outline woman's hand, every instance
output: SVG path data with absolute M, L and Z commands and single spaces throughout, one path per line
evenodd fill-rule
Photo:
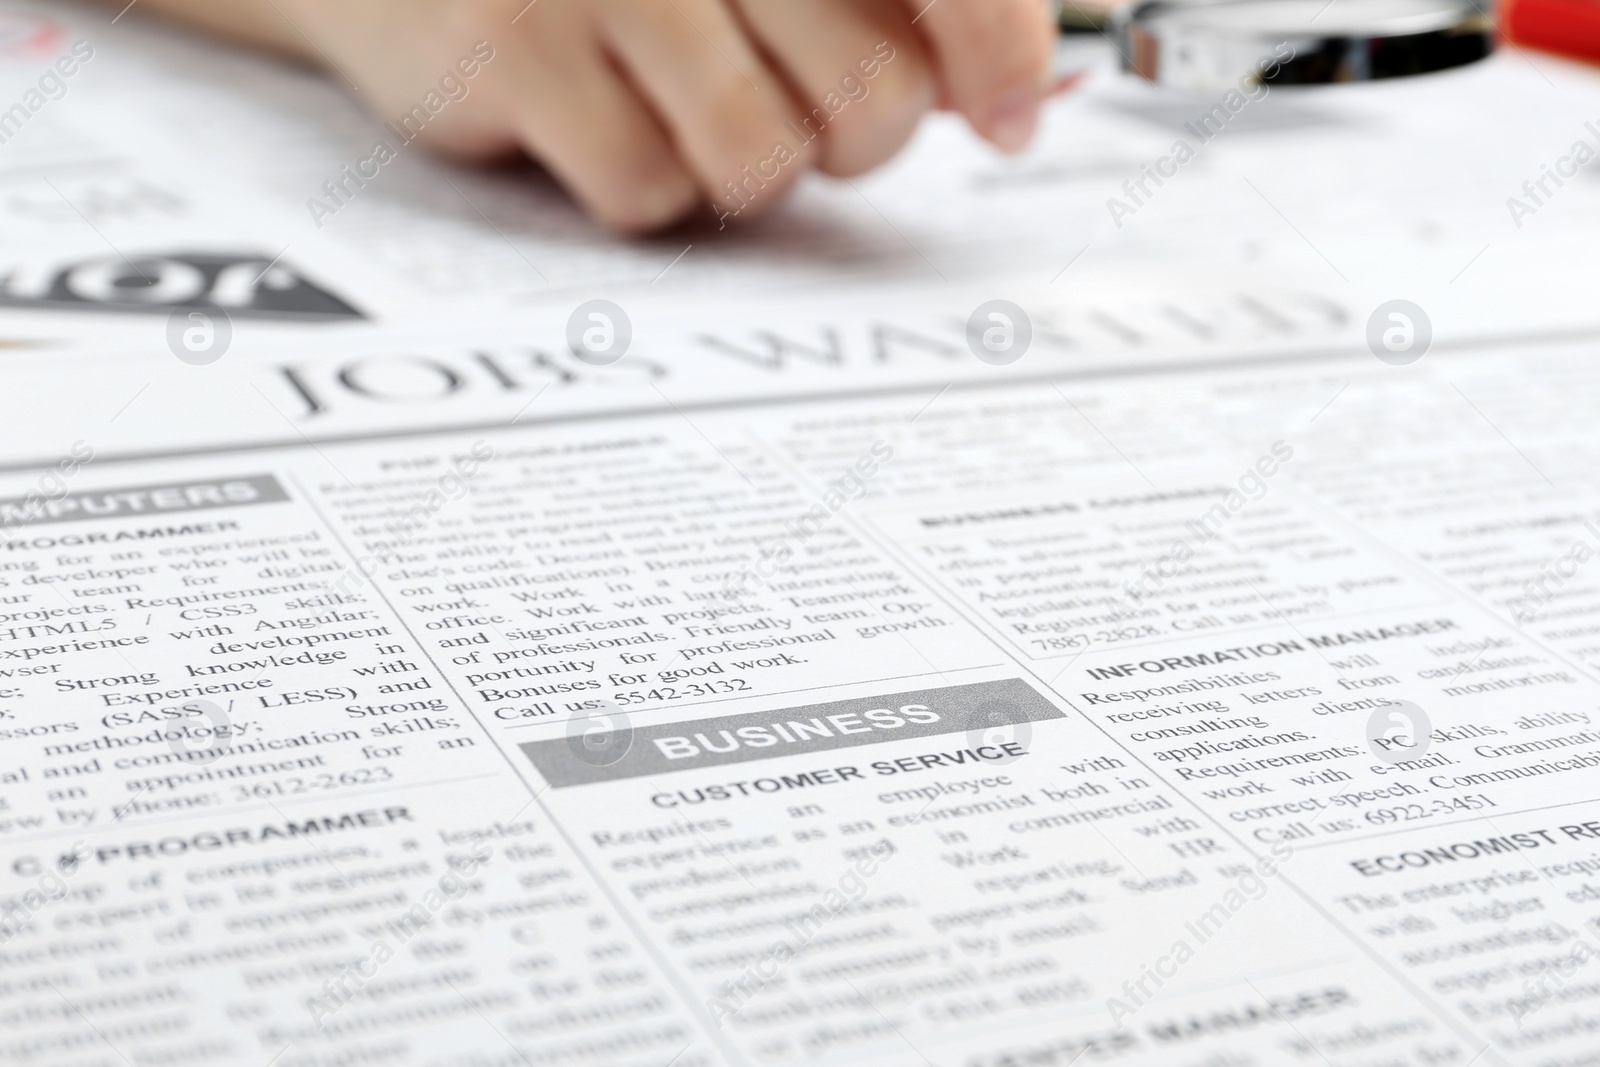
M 543 163 L 596 218 L 621 231 L 648 231 L 679 221 L 708 200 L 722 214 L 752 215 L 772 205 L 807 167 L 843 176 L 858 174 L 893 156 L 935 105 L 959 110 L 979 133 L 1005 151 L 1018 151 L 1031 139 L 1049 74 L 1053 32 L 1042 0 L 531 0 L 146 0 L 149 7 L 322 64 L 357 88 L 381 119 L 393 124 L 440 92 L 445 76 L 466 88 L 422 128 L 418 141 L 457 158 L 487 159 L 522 149 Z

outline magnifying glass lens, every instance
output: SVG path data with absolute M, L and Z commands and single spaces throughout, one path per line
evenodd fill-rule
M 1473 62 L 1492 52 L 1494 32 L 1491 18 L 1471 0 L 1222 0 L 1218 2 L 1147 0 L 1121 10 L 1116 22 L 1123 49 L 1123 68 L 1160 84 L 1197 91 L 1212 91 L 1236 86 L 1240 79 L 1295 84 L 1359 81 L 1427 73 Z

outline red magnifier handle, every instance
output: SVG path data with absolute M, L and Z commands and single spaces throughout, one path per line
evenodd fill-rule
M 1600 3 L 1595 0 L 1502 0 L 1500 24 L 1505 37 L 1516 44 L 1600 63 Z

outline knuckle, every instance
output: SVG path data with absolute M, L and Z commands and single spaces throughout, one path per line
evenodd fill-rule
M 754 98 L 754 92 L 747 84 L 718 92 L 712 114 L 708 118 L 708 149 L 719 167 L 733 171 L 771 155 L 775 142 L 782 139 L 783 124 L 780 116 Z
M 983 80 L 993 84 L 1012 84 L 1019 81 L 1037 80 L 1049 62 L 1049 36 L 1034 3 L 1000 3 L 981 13 L 974 11 L 957 30 L 962 50 L 973 59 L 972 68 Z
M 710 99 L 715 123 L 729 143 L 742 145 L 756 142 L 771 132 L 772 117 L 757 96 L 757 90 L 730 70 L 713 89 Z
M 829 129 L 823 169 L 833 175 L 849 176 L 867 171 L 893 156 L 911 136 L 923 115 L 933 106 L 936 96 L 936 85 L 930 67 L 909 59 L 899 70 L 884 66 L 871 81 L 861 79 L 868 92 L 859 102 L 853 103 L 834 119 Z
M 664 227 L 686 215 L 698 201 L 698 191 L 665 141 L 623 117 L 596 125 L 607 134 L 559 137 L 539 151 L 530 142 L 530 151 L 560 177 L 563 185 L 605 226 L 626 233 L 640 233 Z
M 918 51 L 908 47 L 900 47 L 894 61 L 880 65 L 876 77 L 870 81 L 871 95 L 867 101 L 871 109 L 879 113 L 898 115 L 905 114 L 920 115 L 932 106 L 936 96 L 936 83 L 932 67 L 927 58 Z
M 586 198 L 593 213 L 609 228 L 628 233 L 642 233 L 662 228 L 685 217 L 698 201 L 698 193 L 687 177 L 676 171 L 614 171 L 603 187 L 591 190 Z
M 445 30 L 450 36 L 464 40 L 492 40 L 503 36 L 512 28 L 510 20 L 518 13 L 514 0 L 467 0 L 467 2 L 444 5 L 443 10 L 446 20 Z

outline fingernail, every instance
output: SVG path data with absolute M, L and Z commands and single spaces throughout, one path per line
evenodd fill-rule
M 987 126 L 989 139 L 1004 152 L 1012 154 L 1022 151 L 1030 142 L 1038 125 L 1040 106 L 1038 94 L 1031 90 L 1025 89 L 1016 91 L 1002 99 L 990 112 Z

